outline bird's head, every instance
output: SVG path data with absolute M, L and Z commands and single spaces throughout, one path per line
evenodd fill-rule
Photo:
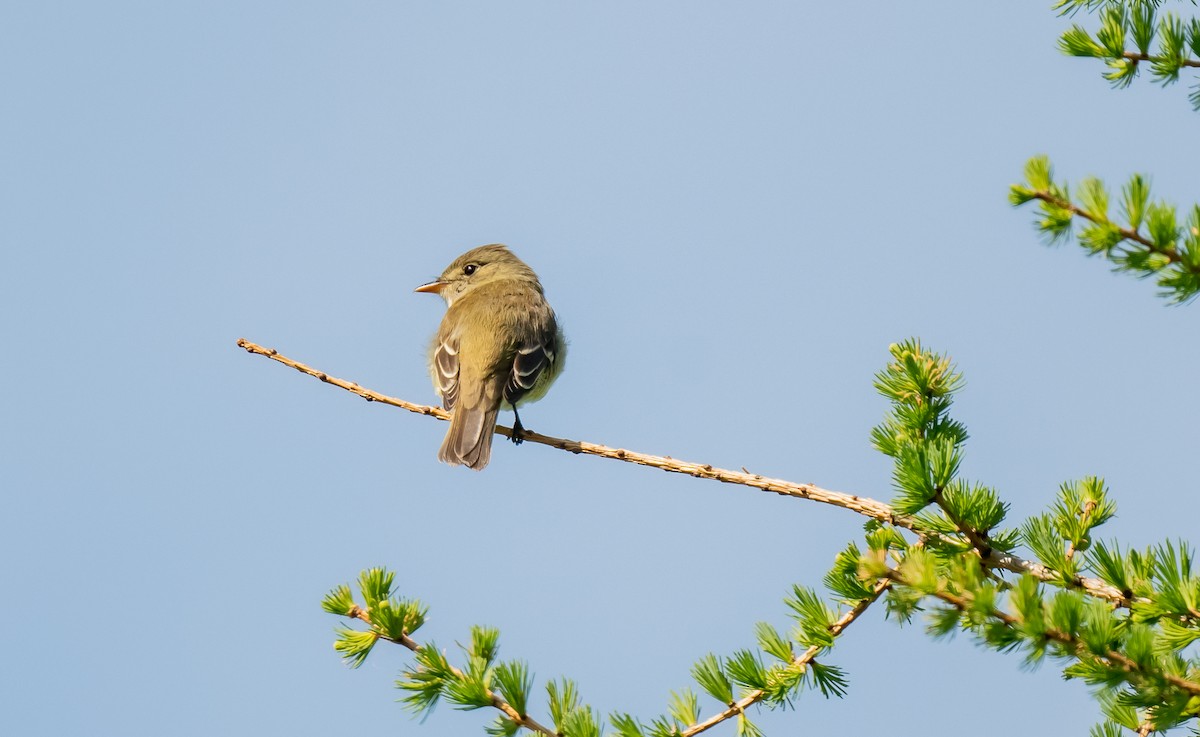
M 525 281 L 541 292 L 541 286 L 535 273 L 503 244 L 491 244 L 472 249 L 455 259 L 442 273 L 438 279 L 417 287 L 415 292 L 436 293 L 443 297 L 449 305 L 469 292 L 483 285 L 505 280 Z

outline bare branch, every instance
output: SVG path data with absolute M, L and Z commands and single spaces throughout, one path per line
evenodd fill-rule
M 937 539 L 938 534 L 922 529 L 914 518 L 897 514 L 890 505 L 871 498 L 830 490 L 811 484 L 791 482 L 742 471 L 737 471 L 591 443 L 549 436 L 526 430 L 523 439 L 578 454 L 585 454 L 643 465 L 665 471 L 754 488 L 779 495 L 806 499 L 846 509 L 891 525 L 911 530 L 927 538 Z M 389 405 L 447 421 L 451 414 L 440 408 L 414 403 L 385 395 L 324 373 L 245 339 L 239 339 L 236 344 L 251 353 L 264 356 L 371 401 Z M 1012 554 L 988 549 L 985 556 L 981 550 L 981 560 L 985 566 L 1031 575 L 1043 581 L 1054 583 L 1064 580 L 1061 573 L 1035 561 L 1029 561 Z M 1111 601 L 1126 608 L 1132 601 L 1116 588 L 1098 579 L 1078 576 L 1068 582 L 1089 595 Z M 511 436 L 511 428 L 497 425 L 495 431 L 506 437 Z

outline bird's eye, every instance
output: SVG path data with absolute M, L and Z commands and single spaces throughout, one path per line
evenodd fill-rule
M 474 274 L 478 267 L 476 264 L 468 264 L 463 267 L 463 273 L 468 276 Z

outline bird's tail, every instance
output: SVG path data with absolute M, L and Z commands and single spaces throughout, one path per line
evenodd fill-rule
M 479 407 L 460 406 L 453 411 L 450 427 L 439 452 L 439 460 L 451 465 L 464 465 L 474 470 L 482 470 L 489 462 L 497 416 L 499 407 L 489 410 Z

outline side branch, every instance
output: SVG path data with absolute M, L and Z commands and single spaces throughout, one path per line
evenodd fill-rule
M 1068 211 L 1097 225 L 1108 225 L 1113 224 L 1106 219 L 1099 217 L 1067 200 L 1059 197 L 1050 192 L 1043 190 L 1034 190 L 1030 192 L 1034 198 Z M 1182 257 L 1176 249 L 1162 247 L 1140 233 L 1136 230 L 1126 227 L 1117 227 L 1117 231 L 1123 239 L 1135 242 L 1143 246 L 1152 252 L 1163 255 L 1170 263 L 1177 263 L 1182 261 Z
M 779 495 L 805 499 L 846 509 L 888 524 L 904 528 L 926 537 L 937 534 L 922 529 L 914 518 L 898 514 L 890 505 L 871 498 L 830 490 L 811 484 L 799 483 L 716 467 L 591 443 L 549 436 L 526 430 L 523 439 L 578 454 L 585 454 L 642 465 L 673 473 L 679 473 L 757 489 Z M 353 393 L 369 401 L 381 403 L 447 421 L 451 414 L 438 407 L 418 404 L 385 395 L 324 373 L 243 338 L 237 341 L 237 345 L 252 354 L 264 356 L 325 382 Z M 1060 582 L 1062 574 L 1034 561 L 1028 561 L 1014 555 L 991 550 L 982 560 L 984 565 L 1034 577 L 1047 582 Z M 1069 582 L 1091 596 L 1111 601 L 1120 606 L 1128 606 L 1130 602 L 1118 589 L 1098 579 L 1077 576 Z M 506 437 L 511 437 L 511 428 L 497 425 L 495 431 Z
M 969 525 L 946 503 L 943 493 L 945 489 L 939 488 L 933 498 L 934 503 L 939 507 L 951 522 L 968 541 L 983 561 L 988 560 L 992 554 L 993 550 L 990 544 L 981 536 L 980 532 Z
M 559 737 L 555 731 L 541 724 L 528 715 L 522 714 L 514 707 L 499 695 L 489 689 L 488 693 L 493 707 L 502 712 L 513 722 L 530 730 L 548 737 Z M 395 638 L 380 634 L 380 638 L 400 645 L 414 652 L 420 652 L 424 647 L 406 635 Z M 373 627 L 368 611 L 358 606 L 353 606 L 347 616 L 358 619 Z M 465 674 L 460 669 L 450 666 L 450 670 L 459 678 L 465 678 Z
M 765 695 L 764 691 L 755 689 L 741 699 L 729 705 L 727 709 L 707 719 L 687 727 L 678 733 L 679 737 L 692 737 L 744 712 L 749 707 L 761 701 Z M 885 579 L 876 584 L 871 596 L 860 601 L 829 627 L 830 633 L 836 638 L 871 606 L 892 584 L 891 580 Z M 814 645 L 809 647 L 792 661 L 792 666 L 805 666 L 814 660 L 823 648 Z
M 1060 644 L 1071 650 L 1080 661 L 1092 658 L 1108 666 L 1117 668 L 1136 677 L 1157 676 L 1167 683 L 1193 696 L 1200 696 L 1200 683 L 1171 673 L 1150 673 L 1133 659 L 1117 650 L 1094 651 L 1074 634 L 1052 627 L 1045 627 L 1043 637 Z M 943 601 L 964 613 L 971 612 L 974 602 L 970 596 L 959 594 L 943 589 L 939 589 L 928 594 Z M 1018 617 L 993 607 L 986 612 L 988 616 L 1010 628 L 1017 629 L 1023 624 Z M 898 571 L 893 570 L 889 574 L 890 579 L 903 585 L 912 586 L 912 582 L 906 581 Z
M 1121 57 L 1135 62 L 1164 63 L 1169 61 L 1166 57 L 1153 55 L 1130 51 L 1125 51 Z M 1200 68 L 1200 60 L 1186 58 L 1178 60 L 1178 64 L 1182 67 L 1187 67 Z

